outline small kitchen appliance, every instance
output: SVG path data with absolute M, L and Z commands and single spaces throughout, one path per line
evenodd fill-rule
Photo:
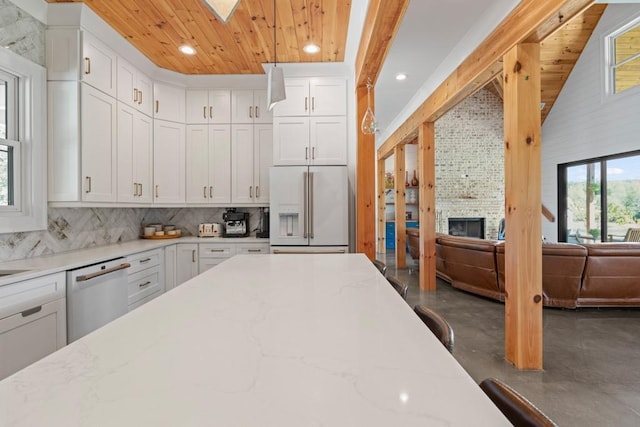
M 218 237 L 222 235 L 222 225 L 219 223 L 200 223 L 198 230 L 198 237 Z
M 245 237 L 249 235 L 249 212 L 238 212 L 234 209 L 229 209 L 223 214 L 224 226 L 224 237 Z

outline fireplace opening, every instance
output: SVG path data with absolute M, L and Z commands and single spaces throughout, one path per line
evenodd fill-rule
M 449 235 L 468 237 L 472 237 L 481 239 L 485 239 L 485 218 L 448 218 L 448 223 Z

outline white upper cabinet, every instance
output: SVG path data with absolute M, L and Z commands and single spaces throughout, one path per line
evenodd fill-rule
M 346 115 L 346 80 L 337 78 L 292 78 L 285 81 L 286 99 L 276 104 L 274 108 L 274 117 L 291 116 L 337 116 Z
M 118 57 L 117 62 L 117 96 L 118 100 L 149 116 L 152 116 L 152 87 L 153 87 L 151 79 L 122 58 Z
M 272 158 L 273 154 L 272 141 L 272 126 L 267 124 L 249 125 L 239 125 L 231 125 L 232 133 L 232 197 L 231 202 L 241 204 L 267 204 L 269 200 L 269 169 L 273 164 Z
M 231 123 L 231 90 L 186 90 L 186 124 L 226 124 Z
M 347 133 L 346 116 L 333 116 L 303 117 L 295 116 L 293 117 L 275 117 L 273 125 L 273 164 L 278 165 L 347 165 Z
M 185 122 L 186 115 L 185 90 L 184 88 L 174 86 L 158 82 L 154 82 L 153 88 L 154 94 L 153 111 L 153 115 L 155 119 L 163 120 L 181 123 Z
M 266 99 L 266 90 L 233 90 L 231 93 L 231 119 L 232 123 L 237 124 L 268 123 L 272 123 L 273 116 L 271 112 L 267 110 Z
M 116 92 L 117 56 L 114 52 L 92 35 L 86 31 L 82 31 L 82 53 L 81 80 L 111 96 L 116 98 Z
M 153 120 L 149 117 L 119 101 L 118 105 L 117 128 L 117 189 L 117 202 L 152 203 L 152 167 Z
M 222 203 L 229 203 L 231 199 L 231 132 L 230 125 L 187 125 L 186 146 L 186 203 L 205 203 L 209 204 Z
M 185 202 L 185 125 L 183 124 L 158 120 L 154 120 L 154 150 L 153 148 L 154 203 L 159 204 L 172 204 Z

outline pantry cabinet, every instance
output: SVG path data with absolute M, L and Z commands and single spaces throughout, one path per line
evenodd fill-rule
M 231 119 L 232 123 L 237 124 L 272 123 L 273 117 L 272 112 L 267 110 L 267 90 L 233 90 L 231 93 L 231 104 L 232 112 Z
M 259 125 L 231 125 L 232 135 L 231 141 L 232 153 L 232 203 L 245 204 L 269 204 L 269 169 L 273 164 L 272 125 L 261 124 Z
M 153 115 L 155 119 L 183 123 L 185 122 L 186 114 L 186 110 L 185 89 L 175 86 L 158 82 L 154 82 L 153 87 L 154 92 Z
M 231 199 L 231 125 L 187 125 L 186 148 L 186 203 L 229 203 Z
M 185 202 L 185 127 L 183 124 L 159 120 L 154 120 L 153 163 L 154 190 L 153 199 L 155 204 L 172 204 Z
M 186 91 L 186 124 L 226 124 L 231 123 L 231 90 L 193 90 L 191 89 Z
M 152 116 L 152 106 L 153 96 L 152 89 L 153 85 L 151 79 L 122 58 L 118 57 L 117 62 L 117 98 L 118 100 L 148 116 Z
M 152 166 L 153 120 L 149 117 L 119 101 L 118 105 L 117 128 L 117 202 L 152 203 Z
M 293 116 L 342 116 L 346 115 L 346 80 L 337 78 L 291 78 L 285 80 L 286 99 L 276 104 L 274 108 L 274 117 Z

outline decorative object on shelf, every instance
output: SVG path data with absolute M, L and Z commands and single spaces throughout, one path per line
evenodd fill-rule
M 410 172 L 406 171 L 405 176 L 405 187 L 409 187 L 410 185 L 409 177 L 409 173 Z
M 277 68 L 277 47 L 276 32 L 277 28 L 276 23 L 276 1 L 274 0 L 274 20 L 273 24 L 274 38 L 274 65 L 269 69 L 268 73 L 267 96 L 267 101 L 268 111 L 272 111 L 276 103 L 277 103 L 286 99 L 284 76 L 282 68 Z
M 225 24 L 228 22 L 238 5 L 241 0 L 204 0 L 205 5 L 212 11 L 218 20 Z
M 386 189 L 390 189 L 394 188 L 394 176 L 392 172 L 386 172 L 385 175 L 385 187 Z
M 416 170 L 414 169 L 413 173 L 413 177 L 411 183 L 412 186 L 417 187 L 418 185 L 418 180 Z
M 370 91 L 373 87 L 370 78 L 368 78 L 367 83 L 367 109 L 361 123 L 361 129 L 362 133 L 367 135 L 374 134 L 377 130 L 377 122 L 375 117 L 371 108 L 371 104 Z

